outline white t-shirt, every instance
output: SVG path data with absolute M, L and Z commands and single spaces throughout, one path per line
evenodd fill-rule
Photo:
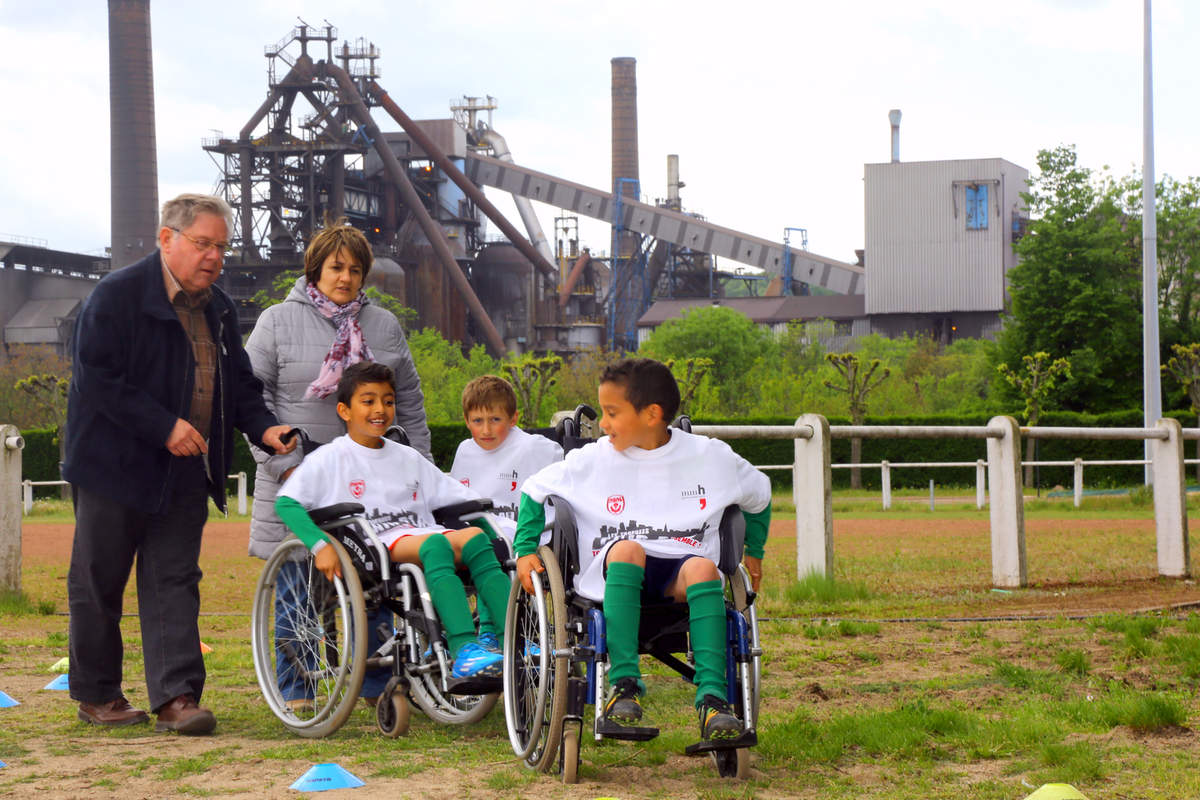
M 671 437 L 667 444 L 652 450 L 631 447 L 618 453 L 606 437 L 567 454 L 564 461 L 546 467 L 526 481 L 521 490 L 537 503 L 554 493 L 570 501 L 578 523 L 580 570 L 575 583 L 580 594 L 594 600 L 603 600 L 603 566 L 609 546 L 622 539 L 636 539 L 650 555 L 671 558 L 697 554 L 718 563 L 720 555 L 718 528 L 724 509 L 732 503 L 753 514 L 764 510 L 771 501 L 770 480 L 722 441 L 670 428 Z
M 493 513 L 501 518 L 502 532 L 512 541 L 518 512 L 522 486 L 526 479 L 546 466 L 562 460 L 563 451 L 560 445 L 548 438 L 537 434 L 531 434 L 514 427 L 498 447 L 490 451 L 482 448 L 472 439 L 463 440 L 458 447 L 450 472 L 451 476 L 494 503 Z
M 387 439 L 382 440 L 384 446 L 377 449 L 358 444 L 347 435 L 342 435 L 305 457 L 281 488 L 279 494 L 292 498 L 308 509 L 346 502 L 361 503 L 376 535 L 388 547 L 403 536 L 444 531 L 445 527 L 436 523 L 431 511 L 456 503 L 480 498 L 476 492 L 443 473 L 414 449 Z

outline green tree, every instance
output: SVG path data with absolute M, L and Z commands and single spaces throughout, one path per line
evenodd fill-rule
M 1028 426 L 1036 426 L 1041 412 L 1049 403 L 1059 378 L 1070 379 L 1072 367 L 1066 358 L 1051 359 L 1050 354 L 1040 351 L 1032 355 L 1023 355 L 1021 371 L 1014 371 L 1006 364 L 999 364 L 998 369 L 1001 376 L 1018 391 L 1025 401 L 1024 414 Z M 1025 472 L 1024 480 L 1027 485 L 1032 482 L 1032 468 L 1035 440 L 1030 438 L 1026 441 Z
M 769 348 L 771 336 L 743 314 L 733 309 L 721 306 L 706 306 L 687 310 L 681 318 L 667 321 L 655 329 L 640 349 L 641 353 L 665 362 L 669 359 L 706 358 L 714 362 L 710 376 L 711 396 L 699 390 L 693 414 L 726 415 L 745 414 L 751 405 L 754 392 L 748 377 L 756 361 Z
M 1171 347 L 1173 354 L 1162 368 L 1163 373 L 1172 377 L 1182 386 L 1189 400 L 1192 413 L 1200 417 L 1200 342 L 1194 342 L 1188 345 L 1176 344 Z M 1200 442 L 1197 442 L 1197 451 L 1200 455 Z M 1200 478 L 1200 465 L 1197 465 L 1197 474 Z
M 1193 177 L 1181 183 L 1165 175 L 1156 188 L 1157 261 L 1159 272 L 1159 301 L 1162 338 L 1165 349 L 1175 344 L 1200 341 L 1200 179 Z
M 502 363 L 501 368 L 516 392 L 522 422 L 525 426 L 534 427 L 540 426 L 544 417 L 543 412 L 545 401 L 556 380 L 555 376 L 563 366 L 563 360 L 557 355 L 538 356 L 527 353 Z
M 713 366 L 712 359 L 700 357 L 691 357 L 681 360 L 669 359 L 665 362 L 667 367 L 672 370 L 680 389 L 680 403 L 677 415 L 689 414 L 690 405 L 697 391 Z
M 499 363 L 489 355 L 482 344 L 476 344 L 465 356 L 460 343 L 447 341 L 436 328 L 426 328 L 410 335 L 408 341 L 417 371 L 421 379 L 427 419 L 431 423 L 449 423 L 462 421 L 461 393 L 464 386 L 473 378 L 488 374 L 500 374 Z
M 1041 352 L 1071 361 L 1072 373 L 1064 388 L 1065 405 L 1074 410 L 1101 411 L 1137 405 L 1141 382 L 1129 380 L 1130 365 L 1140 363 L 1141 329 L 1139 221 L 1122 210 L 1121 188 L 1107 175 L 1097 176 L 1078 164 L 1074 148 L 1065 146 L 1039 152 L 1031 191 L 1024 195 L 1032 217 L 1028 233 L 1015 245 L 1021 261 L 1008 273 L 1012 306 L 999 340 L 998 361 L 1013 371 L 1019 371 L 1024 355 Z
M 831 353 L 826 356 L 827 361 L 834 366 L 841 377 L 843 385 L 836 384 L 832 381 L 825 381 L 827 388 L 847 394 L 850 415 L 855 425 L 864 425 L 867 409 L 867 397 L 871 391 L 890 376 L 890 369 L 884 368 L 878 376 L 874 375 L 883 363 L 878 359 L 871 360 L 864 373 L 858 356 L 853 353 Z M 853 437 L 851 441 L 851 461 L 855 464 L 861 463 L 861 437 Z M 851 487 L 855 489 L 861 488 L 861 477 L 860 468 L 856 466 L 851 468 Z

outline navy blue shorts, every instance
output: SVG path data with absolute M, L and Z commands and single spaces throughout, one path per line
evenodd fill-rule
M 643 585 L 641 593 L 642 605 L 670 604 L 675 602 L 674 598 L 669 597 L 665 593 L 675 579 L 685 561 L 700 556 L 688 555 L 677 558 L 661 557 L 646 554 L 646 560 Z M 607 577 L 608 562 L 606 561 L 603 574 Z

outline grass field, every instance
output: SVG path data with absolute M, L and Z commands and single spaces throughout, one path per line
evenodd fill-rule
M 248 647 L 248 606 L 260 562 L 245 556 L 245 522 L 234 519 L 205 535 L 202 636 L 210 646 L 206 700 L 221 720 L 216 737 L 198 739 L 157 735 L 145 729 L 97 732 L 78 722 L 66 693 L 41 690 L 54 676 L 46 669 L 66 652 L 65 559 L 62 545 L 25 555 L 24 598 L 0 601 L 0 688 L 23 702 L 0 713 L 0 796 L 85 797 L 296 797 L 287 787 L 314 763 L 335 761 L 368 782 L 355 796 L 425 797 L 714 798 L 1023 798 L 1045 782 L 1071 783 L 1090 798 L 1200 797 L 1194 728 L 1200 718 L 1200 617 L 1189 612 L 1200 596 L 1192 582 L 1156 578 L 1152 511 L 1125 498 L 1090 498 L 1079 511 L 1063 501 L 1030 501 L 1026 508 L 1030 587 L 1002 593 L 991 588 L 987 512 L 974 510 L 973 493 L 962 491 L 963 502 L 941 502 L 933 513 L 917 499 L 881 513 L 877 496 L 835 496 L 835 578 L 798 580 L 794 564 L 794 527 L 785 497 L 777 502 L 760 605 L 766 650 L 760 740 L 750 781 L 719 780 L 708 762 L 681 755 L 696 734 L 689 689 L 662 669 L 649 669 L 647 712 L 664 735 L 646 744 L 584 741 L 580 784 L 571 788 L 518 766 L 508 746 L 501 709 L 470 728 L 447 728 L 415 715 L 411 734 L 396 741 L 381 737 L 365 707 L 337 734 L 314 743 L 291 736 L 272 718 L 259 697 Z M 126 617 L 126 688 L 133 702 L 144 701 L 137 617 Z M 25 540 L 56 541 L 70 515 L 48 506 L 25 525 Z

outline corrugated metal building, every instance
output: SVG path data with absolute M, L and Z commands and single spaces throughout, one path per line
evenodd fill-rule
M 961 337 L 993 337 L 998 330 L 1006 296 L 1006 273 L 1017 260 L 1011 244 L 1022 229 L 1025 213 L 1020 194 L 1028 188 L 1028 170 L 1001 158 L 865 164 L 865 226 L 866 310 L 875 332 L 890 336 L 929 331 L 944 342 Z

